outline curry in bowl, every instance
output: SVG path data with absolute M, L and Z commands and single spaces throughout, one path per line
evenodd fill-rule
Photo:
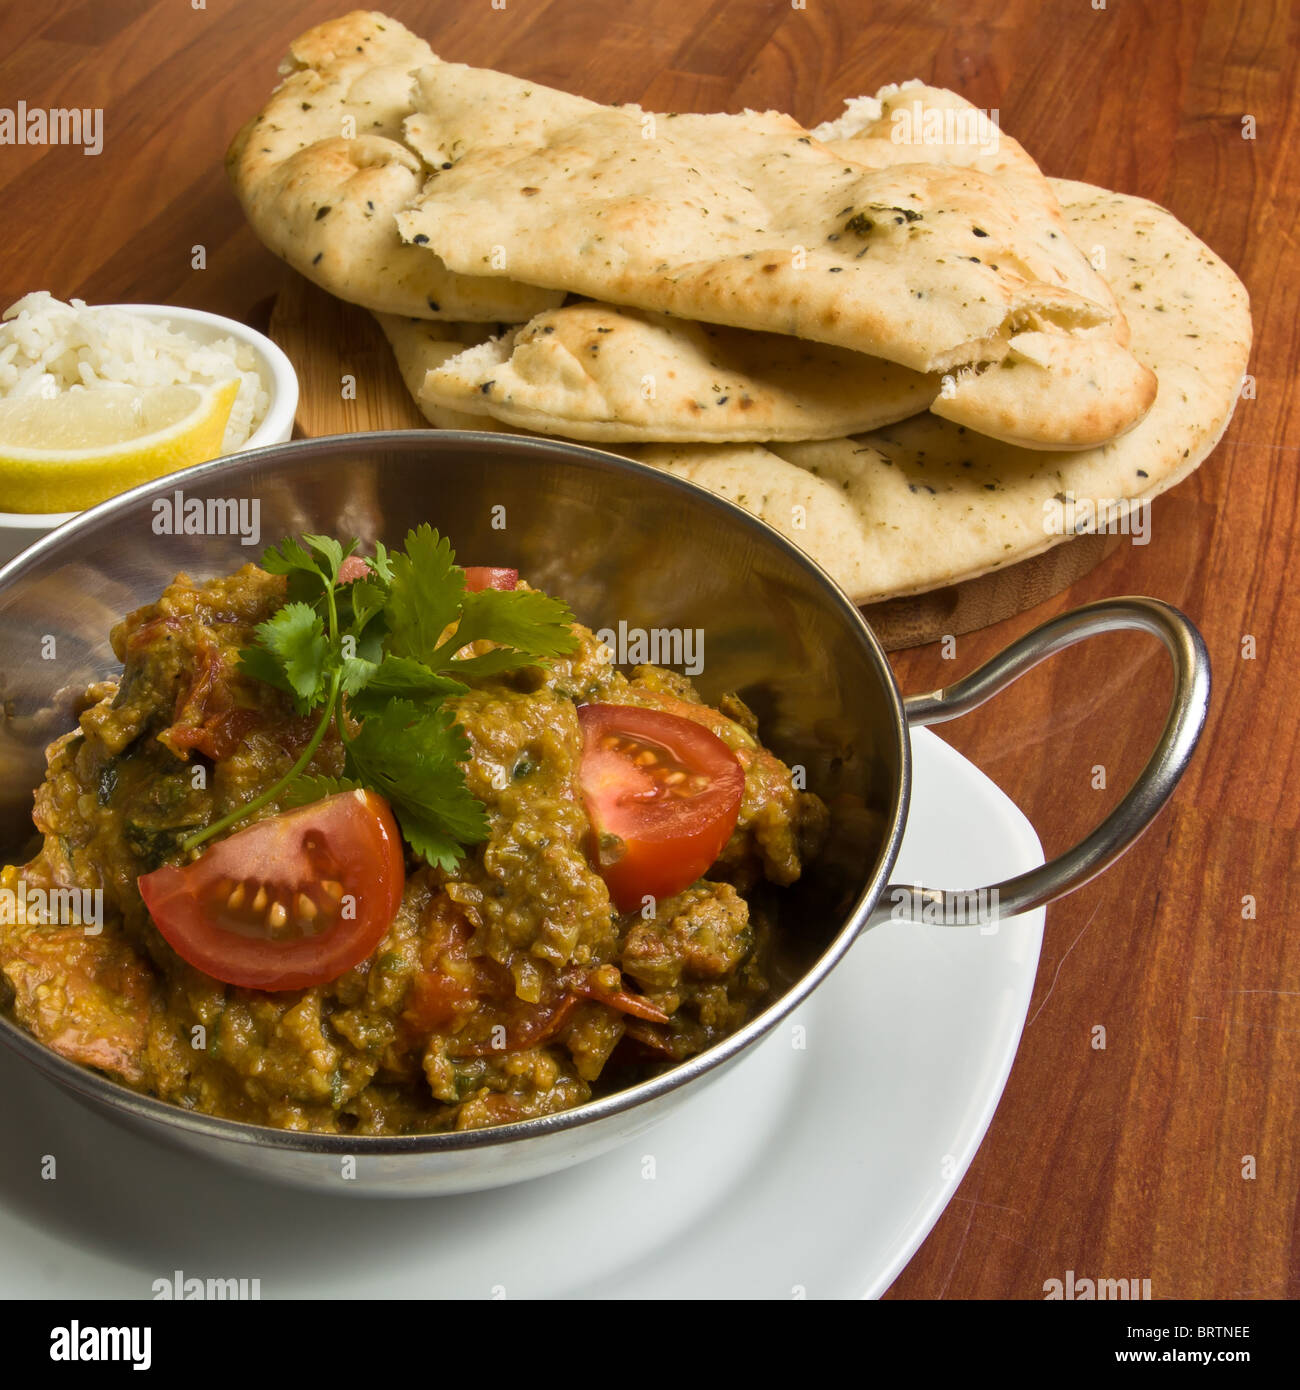
M 43 842 L 34 859 L 0 872 L 0 996 L 18 1021 L 51 1050 L 182 1108 L 285 1129 L 386 1136 L 475 1129 L 568 1109 L 693 1056 L 740 1027 L 770 999 L 766 963 L 780 889 L 798 879 L 826 834 L 826 807 L 762 744 L 754 717 L 736 695 L 707 706 L 686 677 L 652 664 L 619 670 L 606 643 L 510 570 L 460 568 L 447 542 L 427 526 L 364 559 L 328 536 L 287 541 L 232 575 L 199 584 L 180 574 L 157 601 L 127 616 L 111 633 L 122 676 L 89 687 L 78 727 L 53 743 L 33 814 Z

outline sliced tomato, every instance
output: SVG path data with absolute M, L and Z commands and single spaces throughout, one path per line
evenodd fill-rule
M 401 903 L 405 882 L 402 840 L 388 804 L 373 792 L 355 789 L 257 823 L 214 844 L 194 862 L 184 867 L 165 867 L 138 879 L 139 891 L 158 930 L 183 959 L 213 978 L 230 984 L 271 991 L 306 988 L 333 980 L 369 956 L 384 936 Z
M 649 1023 L 634 1019 L 625 1026 L 622 1044 L 630 1043 L 644 1055 L 652 1058 L 667 1057 L 677 1058 L 677 1051 L 671 1038 Z
M 217 762 L 230 758 L 260 721 L 258 711 L 236 708 L 207 717 L 199 724 L 175 723 L 166 732 L 166 745 L 181 753 L 196 750 Z
M 504 590 L 512 590 L 516 588 L 518 579 L 518 571 L 514 569 L 477 566 L 465 567 L 466 588 L 473 593 L 488 588 Z
M 634 1017 L 657 1023 L 669 1023 L 669 1017 L 661 1008 L 648 998 L 628 991 L 620 987 L 606 988 L 598 981 L 595 972 L 576 970 L 567 973 L 561 977 L 566 986 L 580 996 L 602 1003 L 615 1010 Z
M 507 568 L 479 566 L 469 566 L 464 569 L 467 590 L 474 592 L 489 588 L 512 590 L 517 586 L 518 570 Z M 339 570 L 339 584 L 346 584 L 369 575 L 369 567 L 363 556 L 351 555 L 344 559 Z
M 418 1037 L 426 1037 L 433 1033 L 454 1031 L 458 1023 L 476 1008 L 475 981 L 454 977 L 441 970 L 420 971 L 413 977 L 406 998 L 402 1017 Z
M 596 861 L 620 913 L 637 910 L 647 895 L 661 900 L 679 892 L 701 877 L 717 858 L 735 828 L 744 792 L 745 774 L 734 753 L 715 734 L 694 721 L 653 709 L 591 703 L 577 710 L 585 742 L 579 774 L 585 805 L 597 838 Z
M 568 1022 L 579 1001 L 575 994 L 563 993 L 546 1002 L 526 1004 L 518 1000 L 509 1008 L 484 1017 L 478 1030 L 484 1034 L 479 1039 L 455 1038 L 452 1044 L 452 1055 L 459 1057 L 475 1057 L 501 1055 L 540 1046 L 554 1038 Z M 499 1023 L 504 1029 L 504 1034 L 494 1039 L 491 1024 Z
M 433 898 L 425 922 L 421 954 L 424 968 L 414 974 L 407 991 L 402 1018 L 417 1037 L 423 1038 L 435 1032 L 454 1032 L 460 1021 L 476 1009 L 482 983 L 469 955 L 472 928 L 456 904 L 443 893 Z
M 339 584 L 346 584 L 367 577 L 370 572 L 367 562 L 363 557 L 355 554 L 345 557 L 339 568 L 338 579 Z

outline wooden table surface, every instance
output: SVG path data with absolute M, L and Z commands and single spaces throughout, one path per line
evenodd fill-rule
M 1214 660 L 1214 704 L 1201 748 L 1173 803 L 1139 847 L 1104 877 L 1049 910 L 1042 959 L 1019 1054 L 991 1129 L 953 1202 L 890 1293 L 909 1298 L 1040 1298 L 1050 1277 L 1150 1278 L 1153 1297 L 1293 1298 L 1300 1294 L 1297 1134 L 1300 1130 L 1300 875 L 1297 871 L 1300 621 L 1289 564 L 1300 561 L 1296 479 L 1300 440 L 1295 366 L 1300 349 L 1300 106 L 1296 100 L 1300 15 L 1288 1 L 964 0 L 959 4 L 866 0 L 636 0 L 389 1 L 388 9 L 449 59 L 492 66 L 606 101 L 635 100 L 660 111 L 781 107 L 810 125 L 837 113 L 842 98 L 915 76 L 959 90 L 1022 141 L 1049 173 L 1108 185 L 1167 205 L 1242 274 L 1255 303 L 1254 399 L 1242 400 L 1224 443 L 1191 479 L 1154 504 L 1150 545 L 1127 545 L 1069 591 L 1027 615 L 959 640 L 953 661 L 926 647 L 895 659 L 904 691 L 945 683 L 1052 613 L 1107 594 L 1149 593 L 1181 606 L 1201 627 Z M 179 0 L 69 0 L 0 9 L 0 105 L 104 107 L 104 149 L 96 158 L 69 147 L 0 146 L 0 290 L 4 303 L 35 287 L 92 301 L 176 302 L 258 321 L 287 271 L 255 241 L 225 183 L 221 158 L 230 135 L 265 99 L 290 38 L 344 8 L 334 0 L 211 0 L 205 10 Z M 1141 635 L 1112 635 L 1060 656 L 943 734 L 1025 808 L 1050 855 L 1067 847 L 1114 804 L 1153 746 L 1170 689 L 1161 651 Z M 1091 787 L 1096 764 L 1106 768 L 1106 790 Z

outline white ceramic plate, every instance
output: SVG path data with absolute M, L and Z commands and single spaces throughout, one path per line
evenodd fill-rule
M 86 1111 L 7 1052 L 0 1056 L 0 1297 L 153 1297 L 155 1279 L 257 1278 L 261 1298 L 856 1297 L 882 1294 L 923 1240 L 959 1183 L 991 1120 L 1015 1055 L 1035 976 L 1044 920 L 1041 909 L 980 935 L 979 928 L 884 924 L 861 940 L 821 989 L 746 1060 L 685 1104 L 657 1129 L 608 1155 L 543 1180 L 461 1197 L 378 1202 L 313 1195 L 260 1183 L 158 1148 Z M 895 880 L 965 890 L 1029 869 L 1044 861 L 1037 835 L 1019 810 L 992 782 L 933 734 L 914 731 L 915 792 Z

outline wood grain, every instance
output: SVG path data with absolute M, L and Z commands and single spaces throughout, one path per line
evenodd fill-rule
M 1254 399 L 1244 400 L 1222 446 L 1188 482 L 1154 503 L 1150 545 L 1125 544 L 1102 565 L 1032 612 L 958 639 L 953 660 L 928 646 L 895 658 L 903 689 L 931 688 L 967 670 L 1046 616 L 1108 593 L 1148 592 L 1182 606 L 1202 627 L 1215 664 L 1215 700 L 1205 740 L 1173 804 L 1138 849 L 1103 878 L 1050 910 L 1035 996 L 1006 1094 L 958 1195 L 891 1291 L 891 1297 L 1042 1298 L 1044 1280 L 1076 1275 L 1151 1278 L 1154 1297 L 1294 1298 L 1299 1294 L 1300 936 L 1293 907 L 1300 887 L 1300 728 L 1295 691 L 1300 625 L 1291 571 L 1300 561 L 1296 363 L 1300 358 L 1300 13 L 1286 0 L 1187 0 L 1165 5 L 1077 0 L 811 1 L 801 10 L 779 0 L 640 0 L 507 0 L 507 8 L 391 0 L 390 9 L 450 59 L 495 65 L 592 96 L 681 109 L 780 107 L 809 122 L 835 114 L 843 97 L 914 76 L 960 89 L 1026 144 L 1049 173 L 1108 185 L 1163 202 L 1240 271 L 1255 305 Z M 0 148 L 0 291 L 8 300 L 37 286 L 90 299 L 171 301 L 257 319 L 288 273 L 252 238 L 224 184 L 220 160 L 230 134 L 263 99 L 290 37 L 344 8 L 327 0 L 234 1 L 200 10 L 156 0 L 87 1 L 0 10 L 0 85 L 6 103 L 104 106 L 105 152 L 94 159 L 68 148 Z M 1138 635 L 1115 635 L 1075 649 L 1034 671 L 997 702 L 943 732 L 1024 807 L 1051 854 L 1071 844 L 1116 801 L 1155 739 L 1168 689 L 1162 656 Z M 1106 768 L 1106 789 L 1092 790 L 1094 766 Z
M 295 437 L 315 438 L 335 434 L 394 429 L 430 428 L 404 385 L 389 344 L 372 313 L 336 299 L 289 270 L 271 311 L 267 332 L 292 361 L 299 378 L 300 394 L 295 423 Z

